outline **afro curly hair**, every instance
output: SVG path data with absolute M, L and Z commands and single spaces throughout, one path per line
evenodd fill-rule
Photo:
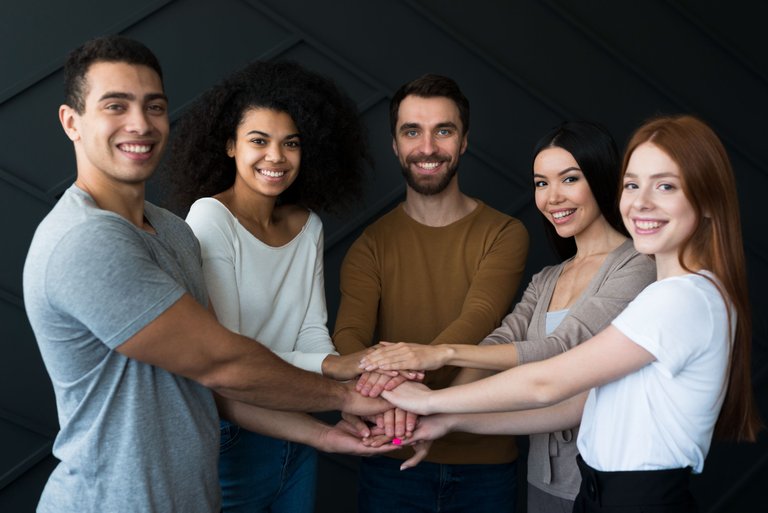
M 226 154 L 227 142 L 236 138 L 236 131 L 246 112 L 255 108 L 264 108 L 289 113 L 301 136 L 301 166 L 297 179 L 279 198 L 280 204 L 296 204 L 312 210 L 339 214 L 360 199 L 365 166 L 373 164 L 367 144 L 366 133 L 354 101 L 331 80 L 290 61 L 256 61 L 235 72 L 208 90 L 188 109 L 175 128 L 170 155 L 165 165 L 175 192 L 171 195 L 174 206 L 185 212 L 196 199 L 215 195 L 234 185 L 236 170 L 235 161 Z

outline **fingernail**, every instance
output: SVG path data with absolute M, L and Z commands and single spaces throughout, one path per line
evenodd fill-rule
M 400 470 L 402 471 L 407 469 L 409 468 L 411 468 L 407 465 L 404 464 L 400 466 Z
M 391 443 L 395 445 L 401 445 L 402 441 L 400 438 L 393 438 Z

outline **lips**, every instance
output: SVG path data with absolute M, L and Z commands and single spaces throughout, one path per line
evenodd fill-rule
M 257 172 L 261 175 L 266 177 L 275 179 L 280 178 L 287 174 L 287 170 L 279 169 L 257 168 Z
M 633 221 L 637 234 L 645 234 L 654 233 L 666 224 L 665 221 L 646 219 L 634 219 Z
M 576 211 L 575 207 L 571 209 L 563 209 L 555 211 L 551 211 L 550 213 L 555 223 L 561 223 L 565 222 L 570 219 L 570 218 Z
M 117 148 L 127 157 L 132 160 L 139 161 L 147 160 L 152 157 L 155 144 L 154 142 L 147 142 L 144 141 L 140 142 L 126 142 L 117 144 Z

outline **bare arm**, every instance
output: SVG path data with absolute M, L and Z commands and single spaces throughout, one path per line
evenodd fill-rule
M 438 369 L 446 365 L 492 370 L 505 370 L 517 365 L 517 352 L 515 346 L 510 344 L 499 345 L 479 346 L 463 344 L 450 344 L 428 345 L 400 342 L 395 344 L 381 342 L 382 347 L 362 357 L 360 366 L 364 371 L 385 370 L 397 370 L 418 369 L 431 370 Z
M 583 392 L 554 405 L 538 409 L 509 412 L 481 413 L 456 413 L 440 414 L 422 417 L 412 437 L 408 440 L 408 444 L 439 438 L 450 432 L 462 432 L 491 435 L 504 434 L 518 435 L 553 432 L 572 428 L 580 423 L 583 407 L 589 392 Z
M 251 431 L 278 438 L 311 446 L 324 452 L 352 454 L 362 456 L 367 456 L 384 453 L 397 448 L 393 446 L 371 447 L 363 444 L 361 437 L 351 433 L 348 429 L 328 425 L 308 414 L 304 413 L 269 410 L 229 399 L 216 395 L 216 402 L 221 416 Z
M 398 407 L 423 415 L 440 412 L 451 413 L 496 412 L 539 408 L 557 403 L 592 388 L 615 380 L 637 370 L 654 361 L 653 355 L 624 335 L 612 325 L 588 341 L 553 358 L 516 367 L 479 381 L 430 392 L 407 383 L 391 391 L 384 392 L 383 396 Z
M 184 296 L 154 320 L 118 347 L 117 351 L 126 356 L 164 369 L 199 382 L 225 397 L 254 405 L 281 410 L 314 411 L 342 410 L 362 414 L 378 413 L 387 409 L 386 402 L 360 397 L 351 387 L 289 365 L 260 344 L 226 329 L 217 322 L 213 315 L 188 295 Z

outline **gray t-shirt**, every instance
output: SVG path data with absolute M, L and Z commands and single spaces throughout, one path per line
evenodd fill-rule
M 220 502 L 216 467 L 218 451 L 218 417 L 211 392 L 198 383 L 124 356 L 114 350 L 188 293 L 205 306 L 207 302 L 199 246 L 187 224 L 171 213 L 146 202 L 145 214 L 157 235 L 140 230 L 118 215 L 99 208 L 88 194 L 72 185 L 37 229 L 24 268 L 24 297 L 26 309 L 55 392 L 60 427 L 52 453 L 61 461 L 50 477 L 38 506 L 38 512 L 163 512 L 218 512 Z

